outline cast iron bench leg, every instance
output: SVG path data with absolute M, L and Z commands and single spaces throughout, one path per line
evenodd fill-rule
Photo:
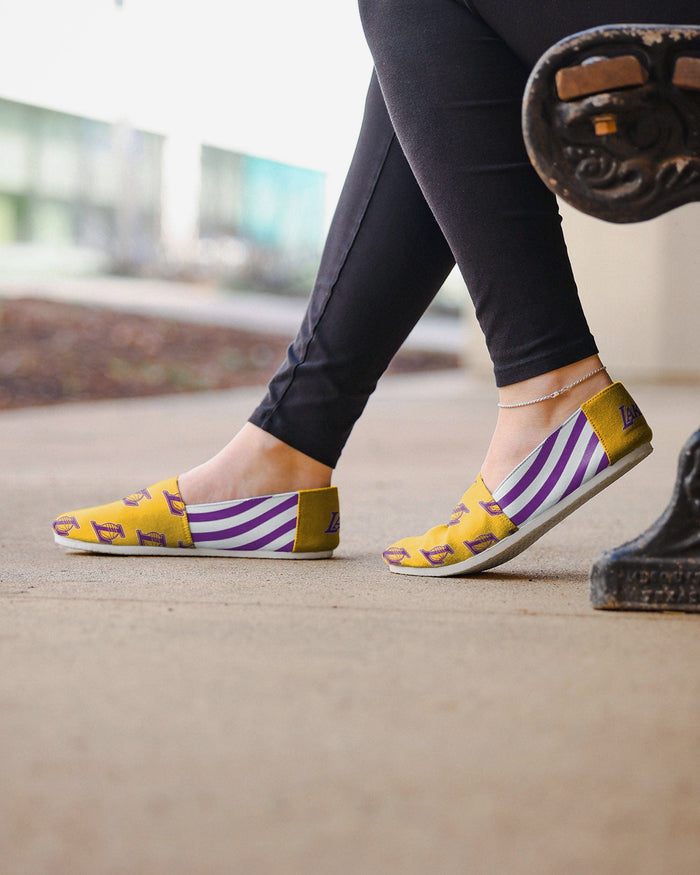
M 595 608 L 631 610 L 667 610 L 700 612 L 700 429 L 689 438 L 680 455 L 677 478 L 670 504 L 660 518 L 645 532 L 634 540 L 599 556 L 592 568 L 590 578 L 592 603 Z
M 540 60 L 530 76 L 523 103 L 523 131 L 530 159 L 546 185 L 559 196 L 584 213 L 616 223 L 643 221 L 700 198 L 700 26 L 614 25 L 574 34 L 552 47 Z M 590 575 L 592 605 L 599 609 L 700 612 L 700 429 L 692 435 L 681 452 L 677 479 L 670 505 L 655 524 L 635 540 L 601 555 L 595 562 Z

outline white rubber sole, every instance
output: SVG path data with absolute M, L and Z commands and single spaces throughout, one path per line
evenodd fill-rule
M 470 558 L 454 564 L 427 568 L 396 565 L 389 565 L 389 569 L 394 573 L 416 576 L 440 577 L 464 575 L 483 571 L 501 564 L 515 557 L 575 510 L 648 456 L 652 451 L 652 445 L 647 443 L 630 452 L 616 463 L 605 469 L 574 492 L 541 514 L 524 523 L 517 531 L 489 549 Z
M 58 545 L 74 552 L 132 556 L 175 556 L 185 558 L 212 557 L 272 559 L 288 560 L 311 559 L 323 559 L 332 557 L 333 551 L 310 552 L 300 553 L 267 551 L 263 550 L 249 551 L 243 551 L 216 549 L 184 548 L 177 548 L 131 545 L 127 546 L 84 542 L 54 534 L 54 540 Z

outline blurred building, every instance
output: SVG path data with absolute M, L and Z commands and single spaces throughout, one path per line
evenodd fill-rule
M 325 178 L 323 173 L 196 143 L 190 154 L 189 173 L 182 160 L 166 163 L 168 139 L 163 135 L 11 101 L 0 98 L 0 243 L 81 249 L 101 254 L 110 269 L 131 272 L 174 272 L 186 270 L 220 274 L 228 278 L 241 274 L 248 281 L 258 268 L 264 272 L 263 281 L 272 283 L 291 266 L 298 272 L 317 260 L 325 228 Z M 178 215 L 190 216 L 179 236 L 165 233 Z
M 129 132 L 127 145 L 124 133 L 103 122 L 0 99 L 0 243 L 18 242 L 75 245 L 112 252 L 117 238 L 120 205 L 124 199 L 122 151 L 128 146 L 131 163 L 129 170 L 133 216 L 145 252 L 157 248 L 160 225 L 160 168 L 163 137 L 142 131 Z

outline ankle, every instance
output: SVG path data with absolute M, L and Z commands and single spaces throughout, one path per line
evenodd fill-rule
M 239 499 L 330 486 L 332 469 L 288 445 L 254 425 L 248 422 L 224 449 L 205 463 L 183 474 L 178 478 L 181 493 L 186 504 L 195 504 Z
M 521 406 L 499 408 L 496 429 L 482 468 L 482 476 L 488 488 L 493 491 L 511 471 L 555 429 L 559 426 L 586 401 L 613 383 L 604 369 L 586 379 L 580 379 L 602 367 L 599 358 L 595 356 L 572 365 L 499 390 L 500 402 L 509 405 L 517 405 L 555 393 L 554 397 Z M 576 384 L 561 392 L 572 383 Z
M 560 415 L 561 411 L 568 410 L 572 412 L 582 403 L 612 383 L 598 356 L 593 356 L 573 364 L 499 389 L 499 409 L 523 410 L 527 408 L 534 408 L 535 418 L 546 419 Z

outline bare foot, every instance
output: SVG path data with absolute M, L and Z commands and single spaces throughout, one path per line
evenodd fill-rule
M 582 403 L 613 383 L 604 370 L 555 398 L 522 407 L 508 408 L 499 408 L 497 425 L 481 471 L 486 486 L 493 492 L 508 474 L 555 429 L 565 421 Z M 534 378 L 499 389 L 499 401 L 505 404 L 513 404 L 534 399 L 558 390 L 600 367 L 601 363 L 597 355 Z
M 246 498 L 330 486 L 332 469 L 291 447 L 251 423 L 247 423 L 225 448 L 211 459 L 178 477 L 181 496 L 187 505 Z

